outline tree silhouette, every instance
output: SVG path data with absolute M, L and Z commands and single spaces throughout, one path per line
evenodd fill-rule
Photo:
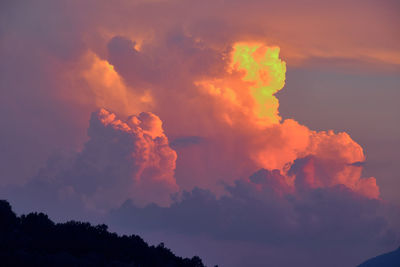
M 84 222 L 71 221 L 57 224 L 51 221 L 45 213 L 32 213 L 18 217 L 13 211 L 9 203 L 4 200 L 0 200 L 0 266 L 121 266 L 150 267 L 161 266 L 172 267 L 176 266 L 183 267 L 204 267 L 202 260 L 196 256 L 190 259 L 176 256 L 161 243 L 157 246 L 150 246 L 140 237 L 135 235 L 123 236 L 108 232 L 108 228 L 105 224 L 94 226 Z

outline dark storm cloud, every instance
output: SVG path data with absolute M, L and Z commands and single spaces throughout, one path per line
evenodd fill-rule
M 113 226 L 123 229 L 133 229 L 151 231 L 165 230 L 181 234 L 204 235 L 219 239 L 250 241 L 277 244 L 284 246 L 294 243 L 300 243 L 313 247 L 323 246 L 327 241 L 330 245 L 344 243 L 348 245 L 354 245 L 368 243 L 384 243 L 388 244 L 396 242 L 399 237 L 396 229 L 391 229 L 386 217 L 382 214 L 385 204 L 377 200 L 366 198 L 353 192 L 344 186 L 315 189 L 303 192 L 281 195 L 281 186 L 274 186 L 273 181 L 279 181 L 280 177 L 279 171 L 261 170 L 245 181 L 236 180 L 235 185 L 227 188 L 230 194 L 219 198 L 207 190 L 196 188 L 192 191 L 182 193 L 170 207 L 160 207 L 156 205 L 152 205 L 142 208 L 137 207 L 129 201 L 113 212 L 109 216 Z

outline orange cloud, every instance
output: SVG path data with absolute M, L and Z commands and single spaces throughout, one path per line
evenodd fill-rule
M 113 192 L 114 196 L 109 196 L 111 201 L 119 200 L 119 205 L 126 199 L 132 199 L 141 205 L 153 202 L 162 205 L 167 205 L 170 201 L 170 195 L 177 192 L 179 188 L 174 178 L 175 164 L 177 156 L 175 151 L 169 147 L 168 139 L 163 132 L 161 120 L 155 115 L 149 112 L 143 112 L 136 116 L 130 116 L 127 122 L 117 119 L 116 115 L 104 109 L 100 109 L 97 113 L 92 114 L 91 123 L 89 130 L 90 139 L 79 157 L 85 164 L 89 163 L 103 170 L 102 175 L 109 176 L 104 178 L 113 180 L 110 187 L 101 187 L 101 181 L 96 181 L 95 177 L 93 183 L 99 183 L 98 192 L 94 192 L 93 199 L 101 198 L 104 202 L 104 195 Z
M 362 167 L 356 164 L 366 160 L 362 149 L 347 133 L 336 133 L 332 131 L 313 131 L 291 119 L 281 121 L 278 110 L 279 103 L 274 94 L 283 87 L 285 78 L 285 63 L 279 59 L 279 48 L 265 46 L 261 44 L 250 44 L 240 43 L 235 45 L 232 54 L 232 70 L 222 79 L 202 81 L 195 83 L 200 87 L 200 91 L 208 93 L 218 104 L 218 110 L 229 130 L 219 132 L 218 142 L 226 142 L 229 135 L 236 135 L 237 140 L 242 143 L 240 150 L 241 158 L 251 158 L 256 167 L 272 170 L 277 169 L 283 174 L 288 175 L 287 182 L 293 187 L 297 179 L 310 188 L 323 187 L 329 187 L 341 184 L 361 194 L 374 198 L 379 197 L 379 189 L 374 178 L 361 178 Z M 306 161 L 302 160 L 300 165 L 298 159 L 307 159 Z
M 93 94 L 96 107 L 101 108 L 103 107 L 114 111 L 126 116 L 130 114 L 137 113 L 143 110 L 147 110 L 154 103 L 150 91 L 144 88 L 140 88 L 142 92 L 138 92 L 126 85 L 125 81 L 121 77 L 115 70 L 113 65 L 112 65 L 106 60 L 100 59 L 97 55 L 92 52 L 88 52 L 88 54 L 82 59 L 84 67 L 81 71 L 80 76 L 81 74 Z

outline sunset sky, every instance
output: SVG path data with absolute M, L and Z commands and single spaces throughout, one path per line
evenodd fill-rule
M 395 0 L 279 1 L 257 0 L 122 0 L 115 1 L 41 0 L 35 1 L 1 0 L 0 9 L 0 198 L 9 200 L 17 212 L 43 211 L 56 221 L 75 219 L 108 224 L 112 232 L 140 234 L 146 241 L 156 244 L 163 242 L 179 256 L 199 255 L 208 266 L 354 266 L 369 258 L 394 249 L 400 245 L 400 119 L 400 3 Z

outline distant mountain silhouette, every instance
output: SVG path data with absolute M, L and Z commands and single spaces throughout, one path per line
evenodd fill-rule
M 378 256 L 368 260 L 358 266 L 359 267 L 400 267 L 400 246 L 397 250 L 387 253 Z
M 127 236 L 121 236 L 107 231 L 107 225 L 92 226 L 88 223 L 73 221 L 57 224 L 52 221 L 44 213 L 32 213 L 18 217 L 12 210 L 8 201 L 0 200 L 0 266 L 112 266 L 153 267 L 157 266 L 176 267 L 204 267 L 202 260 L 196 256 L 190 259 L 175 256 L 163 243 L 155 247 L 149 245 L 140 237 L 135 235 Z

